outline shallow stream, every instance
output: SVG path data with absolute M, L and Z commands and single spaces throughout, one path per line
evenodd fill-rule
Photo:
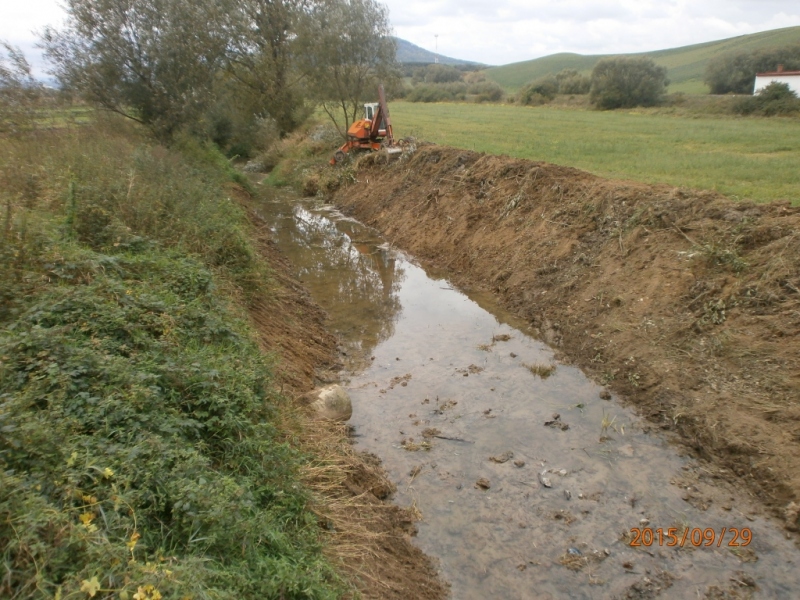
M 438 562 L 455 599 L 515 598 L 654 598 L 660 591 L 663 598 L 800 598 L 800 554 L 778 525 L 757 515 L 745 495 L 727 488 L 710 469 L 682 457 L 667 440 L 615 399 L 601 399 L 601 388 L 574 367 L 554 362 L 552 350 L 526 333 L 529 327 L 504 311 L 490 297 L 454 289 L 441 274 L 425 269 L 366 227 L 327 206 L 281 192 L 258 209 L 272 230 L 276 242 L 292 263 L 297 277 L 328 312 L 346 358 L 345 384 L 353 399 L 353 425 L 358 447 L 378 455 L 398 489 L 393 501 L 419 510 L 417 544 Z

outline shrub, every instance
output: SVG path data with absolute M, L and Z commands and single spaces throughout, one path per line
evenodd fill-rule
M 472 99 L 476 102 L 496 102 L 501 100 L 503 96 L 503 90 L 498 84 L 488 81 L 469 84 L 467 88 L 467 93 L 473 97 Z
M 767 86 L 757 95 L 739 100 L 734 106 L 734 112 L 744 115 L 760 115 L 764 116 L 787 115 L 800 113 L 800 100 L 795 92 L 793 92 L 786 83 L 773 82 Z
M 461 81 L 462 77 L 462 72 L 450 65 L 436 64 L 426 66 L 424 77 L 425 83 L 449 83 Z
M 556 77 L 548 75 L 529 84 L 520 90 L 518 96 L 520 105 L 537 105 L 549 102 L 555 98 L 559 90 L 559 86 Z
M 568 95 L 581 95 L 589 93 L 591 85 L 591 81 L 589 77 L 585 75 L 581 75 L 576 69 L 564 69 L 555 76 L 558 86 L 558 93 Z
M 637 106 L 653 106 L 663 102 L 668 84 L 666 67 L 656 65 L 652 59 L 618 57 L 600 60 L 593 70 L 591 78 L 591 103 L 602 109 L 627 108 Z
M 419 85 L 409 92 L 405 99 L 411 102 L 440 102 L 466 100 L 467 87 L 465 83 L 458 82 L 456 83 Z

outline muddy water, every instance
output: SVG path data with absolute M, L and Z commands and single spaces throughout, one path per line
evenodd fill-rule
M 379 456 L 397 487 L 396 503 L 416 507 L 421 516 L 417 544 L 440 562 L 443 577 L 452 584 L 452 598 L 651 598 L 659 593 L 668 598 L 800 598 L 800 564 L 798 551 L 776 524 L 759 517 L 743 495 L 722 485 L 708 468 L 689 461 L 614 398 L 602 400 L 600 388 L 571 366 L 555 363 L 552 350 L 526 334 L 526 327 L 484 297 L 455 290 L 440 274 L 427 272 L 372 231 L 331 208 L 285 195 L 263 203 L 261 213 L 304 284 L 330 314 L 332 327 L 340 335 L 348 369 L 346 379 L 354 404 L 353 424 L 358 446 Z M 633 528 L 653 530 L 637 548 L 630 545 Z M 732 528 L 745 533 L 735 543 Z M 537 367 L 556 367 L 549 376 Z

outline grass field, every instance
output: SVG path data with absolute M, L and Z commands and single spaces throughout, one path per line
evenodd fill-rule
M 626 55 L 650 57 L 658 64 L 667 67 L 670 83 L 669 92 L 708 93 L 708 88 L 702 81 L 708 61 L 720 55 L 730 52 L 741 52 L 791 44 L 800 42 L 800 27 L 791 27 L 683 47 Z M 569 53 L 560 53 L 532 60 L 497 67 L 486 70 L 489 76 L 508 91 L 515 91 L 527 83 L 549 74 L 555 74 L 565 68 L 571 68 L 589 74 L 598 60 L 610 55 L 584 55 Z
M 549 107 L 459 104 L 428 104 L 396 102 L 391 107 L 396 136 L 411 135 L 440 144 L 485 152 L 572 166 L 609 178 L 634 180 L 693 188 L 715 190 L 736 199 L 749 199 L 760 202 L 784 199 L 800 204 L 800 119 L 778 119 L 669 116 L 645 112 L 602 112 Z

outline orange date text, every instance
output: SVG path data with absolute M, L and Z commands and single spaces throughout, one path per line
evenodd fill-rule
M 718 531 L 712 528 L 666 528 L 647 528 L 630 528 L 633 538 L 629 545 L 633 547 L 649 547 L 654 545 L 670 547 L 684 547 L 688 546 L 699 547 L 720 547 L 724 545 L 731 547 L 746 547 L 752 542 L 752 531 L 748 528 L 723 527 Z

